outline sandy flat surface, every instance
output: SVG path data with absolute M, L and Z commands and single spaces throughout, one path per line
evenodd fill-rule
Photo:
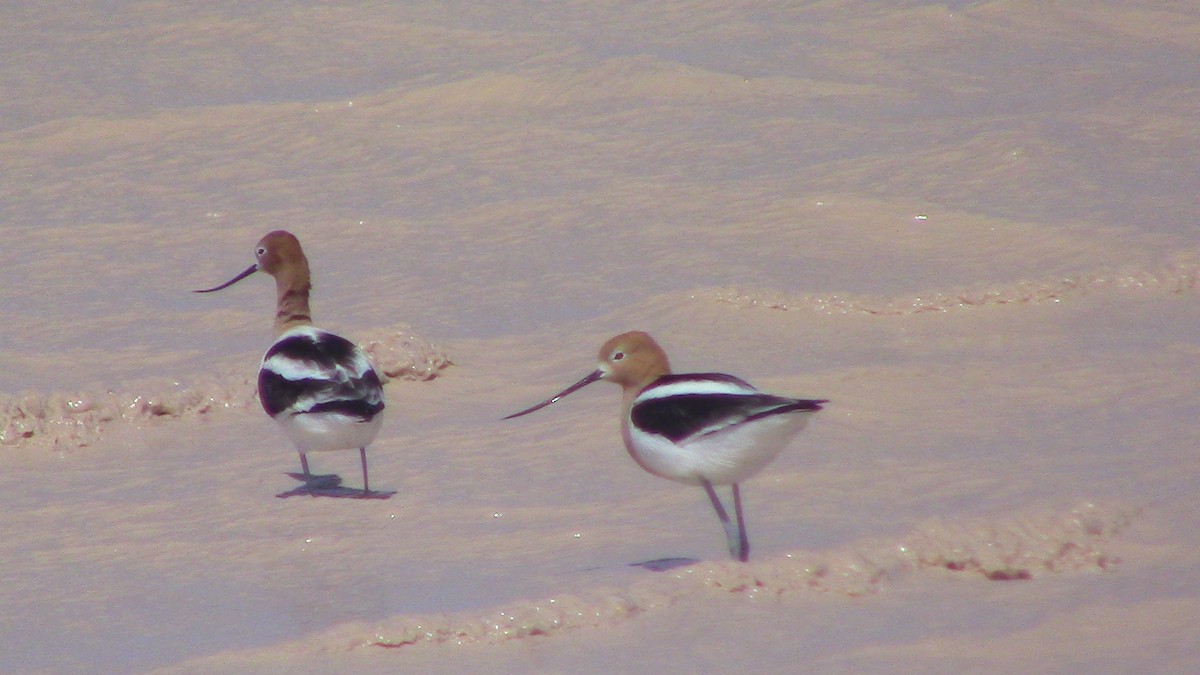
M 173 1 L 112 7 L 38 6 L 0 8 L 0 360 L 0 670 L 7 672 L 631 672 L 1187 672 L 1200 669 L 1200 383 L 1200 251 L 1195 181 L 1200 172 L 1200 12 L 1183 3 L 993 2 L 923 3 L 529 3 L 493 8 L 451 3 L 267 3 L 194 6 Z M 644 474 L 620 446 L 617 388 L 599 383 L 529 417 L 499 422 L 591 372 L 602 340 L 632 328 L 652 332 L 679 371 L 733 372 L 769 392 L 831 399 L 796 443 L 744 489 L 753 560 L 733 564 L 703 492 Z M 254 398 L 255 369 L 269 340 L 274 293 L 265 276 L 209 296 L 192 295 L 246 268 L 258 237 L 280 227 L 299 235 L 313 267 L 316 323 L 361 342 L 388 376 L 385 427 L 370 450 L 372 487 L 398 490 L 392 500 L 278 499 L 300 462 Z M 358 480 L 356 452 L 312 456 L 314 469 Z M 657 573 L 629 564 L 675 556 L 698 561 Z

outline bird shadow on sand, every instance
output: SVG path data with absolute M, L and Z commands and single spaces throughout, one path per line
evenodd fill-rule
M 322 497 L 350 499 L 387 499 L 395 495 L 397 491 L 367 491 L 357 488 L 352 488 L 341 485 L 342 478 L 337 475 L 314 475 L 307 478 L 301 473 L 286 473 L 292 478 L 301 482 L 300 486 L 276 495 L 277 498 L 287 498 L 297 496 Z
M 662 558 L 644 561 L 626 563 L 624 567 L 632 567 L 639 568 L 653 572 L 663 572 L 678 568 L 697 564 L 703 561 L 699 559 L 686 557 L 665 557 Z M 585 568 L 585 571 L 596 571 L 612 568 L 607 566 L 601 566 Z
M 701 561 L 697 559 L 684 557 L 669 557 L 639 562 L 627 563 L 631 567 L 639 567 L 654 572 L 661 572 L 696 564 Z

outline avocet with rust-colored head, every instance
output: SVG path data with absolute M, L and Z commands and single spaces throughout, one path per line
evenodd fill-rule
M 224 289 L 260 270 L 276 278 L 277 304 L 274 326 L 277 338 L 264 355 L 257 380 L 260 399 L 266 413 L 278 422 L 300 454 L 304 487 L 278 496 L 302 493 L 377 498 L 388 498 L 395 492 L 374 492 L 369 489 L 366 449 L 378 434 L 385 405 L 381 381 L 363 350 L 347 339 L 313 326 L 309 304 L 311 284 L 309 266 L 297 237 L 281 229 L 265 235 L 255 246 L 256 263 L 223 285 L 196 292 L 205 293 Z M 313 476 L 308 469 L 307 453 L 358 448 L 362 465 L 363 489 L 347 495 L 337 476 Z
M 740 561 L 748 561 L 749 544 L 745 526 L 739 484 L 768 465 L 805 426 L 812 413 L 819 411 L 826 400 L 797 399 L 766 394 L 735 376 L 718 373 L 672 374 L 665 351 L 645 332 L 629 332 L 611 338 L 600 348 L 598 369 L 554 397 L 504 419 L 509 419 L 534 412 L 597 380 L 607 380 L 623 386 L 621 430 L 626 448 L 638 465 L 653 475 L 704 488 L 725 530 L 731 556 Z M 735 520 L 731 520 L 726 509 L 713 487 L 717 485 L 731 485 Z

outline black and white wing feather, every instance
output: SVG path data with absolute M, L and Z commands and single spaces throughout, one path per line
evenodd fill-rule
M 336 413 L 365 422 L 369 421 L 385 408 L 380 379 L 366 356 L 355 344 L 337 335 L 309 326 L 303 326 L 288 331 L 266 352 L 259 372 L 258 389 L 264 410 L 271 416 L 319 413 Z
M 675 443 L 685 443 L 690 440 L 717 433 L 749 421 L 786 413 L 818 411 L 826 401 L 787 398 L 763 393 L 737 377 L 719 373 L 665 375 L 641 392 L 630 410 L 631 422 L 642 433 L 663 437 Z

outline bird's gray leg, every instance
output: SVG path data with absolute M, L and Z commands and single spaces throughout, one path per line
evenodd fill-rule
M 702 484 L 721 522 L 726 534 L 729 551 L 734 559 L 746 561 L 748 553 L 748 544 L 742 544 L 745 540 L 744 529 L 737 527 L 730 519 L 724 506 L 711 483 L 706 479 L 701 478 Z M 735 506 L 740 519 L 740 501 L 735 485 Z
M 369 493 L 367 461 L 366 456 L 366 450 L 365 446 L 360 448 L 360 455 L 363 478 L 363 490 L 364 494 Z
M 737 556 L 740 561 L 744 562 L 748 561 L 750 548 L 745 524 L 739 484 L 735 483 L 732 486 L 732 490 L 735 508 L 736 522 L 739 534 L 739 545 L 740 555 Z

